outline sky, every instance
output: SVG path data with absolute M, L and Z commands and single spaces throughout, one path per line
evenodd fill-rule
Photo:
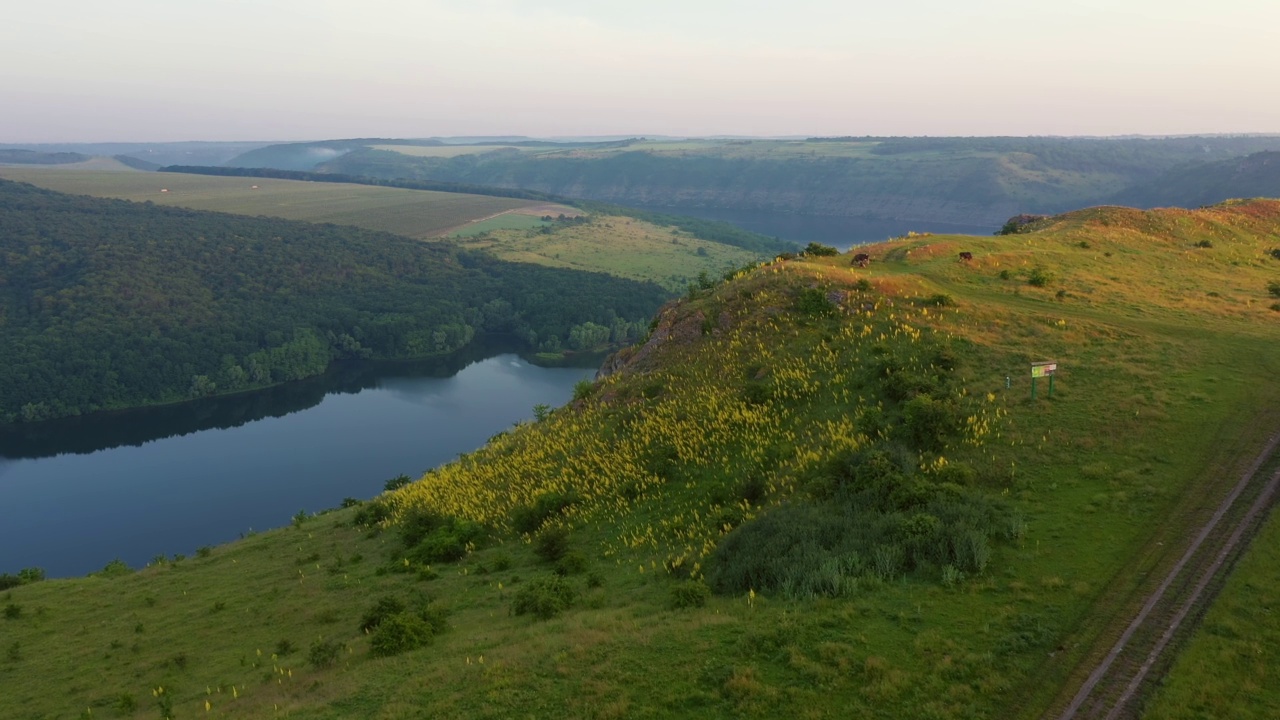
M 14 0 L 0 23 L 0 143 L 214 140 L 304 140 L 342 137 L 700 135 L 1088 135 L 1280 132 L 1280 53 L 1275 49 L 1280 3 L 1273 0 L 963 0 L 785 0 L 349 0 Z

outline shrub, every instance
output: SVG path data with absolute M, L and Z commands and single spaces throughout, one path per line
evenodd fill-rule
M 536 578 L 523 585 L 514 595 L 511 608 L 514 615 L 530 614 L 539 619 L 547 620 L 570 608 L 575 597 L 575 591 L 564 578 L 555 575 Z
M 540 494 L 530 506 L 514 508 L 511 514 L 511 521 L 513 528 L 522 533 L 533 534 L 543 526 L 552 517 L 562 514 L 564 510 L 581 501 L 575 493 L 571 491 L 565 493 L 551 492 Z
M 387 504 L 379 500 L 374 500 L 360 506 L 353 518 L 353 526 L 360 527 L 371 527 L 379 524 L 390 518 L 391 510 Z
M 356 498 L 352 497 L 344 497 L 340 503 L 340 507 L 345 508 L 357 507 L 361 505 L 362 501 Z
M 810 241 L 803 251 L 803 254 L 817 257 L 826 256 L 836 256 L 839 252 L 837 248 Z
M 115 708 L 117 712 L 123 715 L 129 715 L 133 714 L 137 711 L 138 705 L 136 698 L 132 694 L 125 692 L 116 697 Z
M 998 273 L 998 277 L 1002 280 L 1007 280 L 1011 279 L 1011 274 L 1009 270 L 1003 269 Z
M 371 638 L 371 652 L 378 656 L 389 656 L 416 649 L 431 644 L 434 635 L 431 626 L 418 615 L 406 612 L 401 612 L 383 619 L 378 625 Z
M 471 546 L 481 539 L 484 530 L 481 526 L 469 521 L 424 510 L 413 510 L 404 517 L 400 525 L 401 538 L 405 546 L 416 560 L 424 564 L 455 561 L 465 556 Z
M 405 474 L 400 474 L 388 480 L 384 483 L 384 491 L 390 492 L 406 486 L 412 482 L 411 478 Z
M 1028 284 L 1037 287 L 1045 287 L 1053 282 L 1055 278 L 1054 274 L 1048 271 L 1041 266 L 1035 266 L 1030 272 L 1028 276 Z
M 1194 246 L 1198 248 L 1212 248 L 1213 244 L 1211 240 L 1207 239 L 1203 239 L 1196 242 Z
M 1280 260 L 1280 248 L 1271 249 L 1270 253 L 1271 257 L 1277 260 Z
M 959 429 L 961 413 L 951 399 L 938 400 L 926 394 L 920 394 L 905 403 L 903 407 L 903 426 L 909 439 L 917 449 L 929 451 L 940 451 L 946 447 L 947 442 Z
M 6 573 L 0 575 L 0 591 L 7 590 L 22 584 L 21 580 L 17 576 Z
M 554 571 L 557 575 L 564 576 L 579 574 L 585 571 L 588 563 L 587 559 L 582 553 L 575 551 L 568 551 L 557 561 Z
M 594 388 L 594 383 L 590 380 L 584 379 L 575 383 L 573 390 L 573 401 L 582 401 L 589 398 Z
M 316 668 L 322 668 L 327 667 L 335 663 L 339 654 L 341 647 L 336 643 L 331 641 L 317 640 L 311 644 L 308 654 L 308 660 L 309 664 Z
M 544 560 L 550 562 L 555 562 L 561 559 L 569 550 L 569 533 L 567 529 L 557 526 L 546 528 L 539 532 L 534 541 L 534 549 L 536 554 Z
M 11 620 L 18 619 L 21 615 L 22 607 L 11 602 L 4 607 L 4 617 Z
M 212 553 L 212 547 L 208 546 L 202 546 L 197 549 L 197 557 L 201 558 L 205 558 L 209 557 Z
M 929 297 L 924 300 L 924 304 L 942 307 L 953 306 L 955 305 L 954 300 L 949 294 L 939 293 Z
M 835 307 L 820 288 L 804 288 L 799 294 L 795 307 L 797 311 L 803 314 L 817 316 L 829 315 L 835 311 Z
M 669 604 L 672 609 L 679 609 L 704 607 L 711 594 L 710 588 L 704 582 L 692 580 L 686 580 L 671 586 L 669 594 Z
M 289 639 L 281 639 L 276 645 L 275 650 L 275 654 L 281 657 L 286 656 L 294 652 L 295 648 L 294 644 Z
M 45 580 L 45 572 L 42 568 L 36 567 L 30 567 L 19 570 L 18 578 L 22 584 L 28 584 Z
M 112 577 L 130 574 L 132 571 L 127 564 L 117 557 L 106 564 L 103 569 L 99 574 L 104 577 Z
M 1280 297 L 1280 281 L 1270 281 L 1267 287 L 1268 291 L 1272 296 L 1276 297 Z
M 853 285 L 854 289 L 861 292 L 869 292 L 872 288 L 870 281 L 865 278 L 859 278 Z
M 361 629 L 366 632 L 374 630 L 384 621 L 391 616 L 404 612 L 405 606 L 403 602 L 396 598 L 389 596 L 382 596 L 365 614 L 361 622 Z

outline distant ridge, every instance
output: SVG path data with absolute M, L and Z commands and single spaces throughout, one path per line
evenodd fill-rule
M 1116 196 L 1115 203 L 1141 207 L 1171 206 L 1196 207 L 1217 203 L 1230 198 L 1265 197 L 1280 198 L 1280 151 L 1264 151 L 1241 157 L 1216 162 L 1179 166 L 1147 183 L 1135 186 Z

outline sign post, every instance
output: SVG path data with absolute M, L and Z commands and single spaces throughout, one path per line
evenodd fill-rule
M 1053 379 L 1057 369 L 1057 365 L 1056 361 L 1048 361 L 1044 362 L 1031 363 L 1031 398 L 1033 401 L 1036 397 L 1036 379 L 1042 377 L 1049 377 L 1049 390 L 1048 395 L 1052 398 L 1053 390 Z

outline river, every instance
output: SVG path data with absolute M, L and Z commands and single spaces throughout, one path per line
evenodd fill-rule
M 98 570 L 115 558 L 139 568 L 158 555 L 191 554 L 200 547 L 230 541 L 244 533 L 288 524 L 295 513 L 335 507 L 346 497 L 366 499 L 378 494 L 387 480 L 402 473 L 413 476 L 481 446 L 489 437 L 521 420 L 532 419 L 535 404 L 562 405 L 570 399 L 576 382 L 593 377 L 600 358 L 585 358 L 580 367 L 541 368 L 514 354 L 512 344 L 488 339 L 456 356 L 419 363 L 377 363 L 334 367 L 327 375 L 258 392 L 162 407 L 110 413 L 30 425 L 0 427 L 0 574 L 36 565 L 52 577 L 77 576 Z

